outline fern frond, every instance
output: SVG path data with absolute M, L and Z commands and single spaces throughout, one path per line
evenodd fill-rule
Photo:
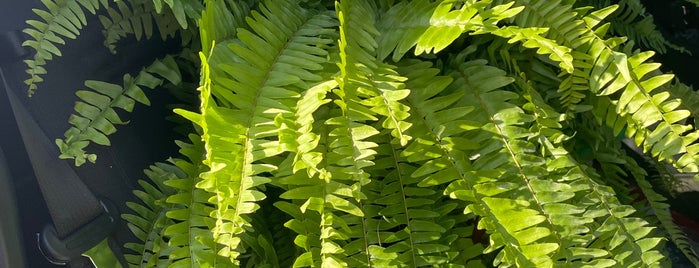
M 164 232 L 168 239 L 169 250 L 168 259 L 172 266 L 179 267 L 231 267 L 229 260 L 217 254 L 221 246 L 216 243 L 210 230 L 214 225 L 214 220 L 209 216 L 214 209 L 208 202 L 213 195 L 196 186 L 201 180 L 200 175 L 209 169 L 202 162 L 204 155 L 204 145 L 199 136 L 190 133 L 189 138 L 191 143 L 176 141 L 180 148 L 179 152 L 186 158 L 170 160 L 187 175 L 174 179 L 165 181 L 164 184 L 177 191 L 167 197 L 166 202 L 175 206 L 165 214 L 172 220 L 173 224 L 167 227 Z
M 28 86 L 28 95 L 31 96 L 37 88 L 37 84 L 44 81 L 41 75 L 46 74 L 46 69 L 42 66 L 46 65 L 47 61 L 52 60 L 54 55 L 59 57 L 62 55 L 56 44 L 65 44 L 64 38 L 75 39 L 80 34 L 80 30 L 88 23 L 84 12 L 84 8 L 93 14 L 102 7 L 108 7 L 108 0 L 41 0 L 47 10 L 37 9 L 33 9 L 34 13 L 38 15 L 44 21 L 34 20 L 28 20 L 25 22 L 31 26 L 23 31 L 32 38 L 24 42 L 22 46 L 30 47 L 36 51 L 32 58 L 24 61 L 29 69 L 25 70 L 30 77 L 23 82 Z
M 621 96 L 613 102 L 616 112 L 627 119 L 627 135 L 635 137 L 637 145 L 643 144 L 644 150 L 660 160 L 667 160 L 684 172 L 694 172 L 699 171 L 696 158 L 699 153 L 699 146 L 689 147 L 699 136 L 694 133 L 685 134 L 691 127 L 676 123 L 689 115 L 688 110 L 675 110 L 677 101 L 673 99 L 667 101 L 667 93 L 651 93 L 671 79 L 671 75 L 651 75 L 660 65 L 646 62 L 654 52 L 630 53 L 631 57 L 615 48 L 624 42 L 624 38 L 603 38 L 610 24 L 596 27 L 601 21 L 615 10 L 616 6 L 612 6 L 586 14 L 571 11 L 571 5 L 561 5 L 559 1 L 522 0 L 517 2 L 527 8 L 515 19 L 519 23 L 523 23 L 527 26 L 554 25 L 564 25 L 551 28 L 551 33 L 559 40 L 574 49 L 576 71 L 563 81 L 559 90 L 564 92 L 564 96 L 574 96 L 569 103 L 571 107 L 586 95 L 577 91 L 588 89 L 593 93 L 601 95 L 610 95 L 620 91 Z M 651 131 L 646 128 L 655 124 L 660 124 Z M 607 104 L 596 108 L 606 110 Z M 616 132 L 622 130 L 612 125 Z M 676 154 L 680 158 L 674 161 Z M 564 14 L 568 15 L 559 19 Z
M 488 31 L 483 31 L 508 39 L 508 43 L 513 43 L 522 41 L 522 46 L 528 48 L 537 49 L 536 52 L 541 55 L 549 55 L 549 58 L 555 62 L 559 62 L 559 66 L 567 72 L 572 73 L 574 68 L 573 65 L 573 57 L 571 54 L 571 49 L 567 47 L 558 44 L 554 41 L 543 37 L 543 34 L 549 30 L 545 28 L 522 28 L 515 26 L 506 26 L 499 29 Z
M 612 23 L 610 29 L 614 34 L 621 36 L 625 36 L 634 41 L 645 49 L 652 49 L 662 54 L 666 53 L 668 48 L 670 48 L 681 52 L 688 53 L 686 49 L 669 42 L 657 28 L 653 17 L 645 8 L 641 1 L 637 0 L 618 0 L 619 9 L 606 20 Z M 610 5 L 609 0 L 603 1 L 595 1 L 596 6 L 601 7 Z
M 202 18 L 205 22 L 200 23 L 199 29 L 202 40 L 216 40 L 215 50 L 210 59 L 212 66 L 216 66 L 219 61 L 224 61 L 228 60 L 230 56 L 235 57 L 235 55 L 226 55 L 227 50 L 226 48 L 229 44 L 236 36 L 238 28 L 247 28 L 246 19 L 250 15 L 251 9 L 244 1 L 211 1 L 206 5 L 205 14 Z M 211 51 L 211 42 L 202 42 L 202 51 Z
M 241 62 L 230 62 L 217 66 L 225 72 L 212 75 L 206 57 L 202 54 L 201 114 L 178 110 L 179 113 L 200 126 L 203 130 L 202 136 L 206 144 L 206 164 L 212 170 L 202 175 L 204 180 L 196 186 L 214 194 L 213 198 L 209 200 L 216 207 L 211 216 L 217 221 L 213 229 L 215 241 L 226 246 L 217 253 L 229 257 L 235 265 L 244 249 L 241 244 L 241 235 L 252 229 L 248 215 L 260 208 L 256 202 L 265 198 L 265 194 L 256 189 L 271 180 L 259 174 L 277 170 L 276 165 L 266 164 L 263 160 L 282 153 L 283 149 L 277 139 L 279 131 L 274 124 L 276 115 L 291 113 L 291 107 L 299 97 L 302 90 L 321 79 L 318 75 L 311 74 L 309 70 L 323 69 L 320 64 L 326 62 L 326 52 L 316 46 L 331 43 L 324 35 L 333 34 L 334 19 L 324 14 L 312 14 L 292 2 L 266 2 L 260 12 L 253 12 L 248 21 L 254 32 L 239 28 L 237 35 L 239 42 L 232 43 L 228 49 L 240 58 Z M 224 103 L 231 104 L 231 108 L 222 107 L 213 97 L 214 93 Z M 212 41 L 204 39 L 205 43 Z
M 461 237 L 461 246 L 474 244 L 468 237 L 469 232 L 461 233 L 451 232 L 456 224 L 457 217 L 449 215 L 452 211 L 457 211 L 457 203 L 449 203 L 438 190 L 427 187 L 417 187 L 421 179 L 410 176 L 418 167 L 409 163 L 405 158 L 400 156 L 402 151 L 396 142 L 391 142 L 387 134 L 381 136 L 387 141 L 377 146 L 376 165 L 369 171 L 375 179 L 365 187 L 368 199 L 366 208 L 367 216 L 368 236 L 370 240 L 369 252 L 373 265 L 377 267 L 398 267 L 402 266 L 421 267 L 454 263 L 459 259 L 466 262 L 469 258 L 462 255 L 461 249 L 452 248 L 448 246 Z
M 162 264 L 164 261 L 167 265 L 167 256 L 171 251 L 164 233 L 167 226 L 172 225 L 172 220 L 167 217 L 166 213 L 175 207 L 164 200 L 175 191 L 165 185 L 165 181 L 176 179 L 181 171 L 171 165 L 161 163 L 157 163 L 143 172 L 149 177 L 150 183 L 143 180 L 137 181 L 143 190 L 137 190 L 133 192 L 140 200 L 141 204 L 133 202 L 127 202 L 127 206 L 136 214 L 123 214 L 122 218 L 127 221 L 127 225 L 134 235 L 139 239 L 140 243 L 128 243 L 123 246 L 130 251 L 126 253 L 125 257 L 129 264 L 136 267 L 151 267 Z
M 567 263 L 576 261 L 581 253 L 589 251 L 586 243 L 574 238 L 584 227 L 594 220 L 581 214 L 588 208 L 573 197 L 584 188 L 573 187 L 558 176 L 553 174 L 560 172 L 569 174 L 570 170 L 564 167 L 556 167 L 554 163 L 549 163 L 540 155 L 535 154 L 537 145 L 526 140 L 531 140 L 522 126 L 547 118 L 538 114 L 547 106 L 540 106 L 534 117 L 525 113 L 517 106 L 507 101 L 517 97 L 510 92 L 501 90 L 498 86 L 506 83 L 507 78 L 497 76 L 505 73 L 497 69 L 491 70 L 474 61 L 463 65 L 454 73 L 457 78 L 455 84 L 469 96 L 461 100 L 463 104 L 476 107 L 470 118 L 481 123 L 483 132 L 469 135 L 470 139 L 480 144 L 482 148 L 473 151 L 473 164 L 476 174 L 481 173 L 479 181 L 474 187 L 475 199 L 480 199 L 484 202 L 469 205 L 470 210 L 484 217 L 480 222 L 491 233 L 491 245 L 486 251 L 491 251 L 500 247 L 504 247 L 496 258 L 496 262 L 526 264 L 549 266 L 555 263 Z M 609 262 L 606 252 L 597 248 L 594 254 L 598 263 Z M 539 136 L 539 140 L 552 147 L 549 138 L 554 137 L 556 133 L 547 133 Z M 543 121 L 538 130 L 555 129 L 558 125 Z M 536 101 L 534 93 L 530 91 L 531 101 Z M 494 177 L 487 176 L 488 172 L 498 175 Z
M 685 122 L 688 123 L 693 123 L 694 126 L 699 126 L 699 94 L 690 86 L 684 84 L 676 79 L 674 82 L 666 87 L 667 92 L 671 94 L 670 99 L 677 99 L 681 100 L 679 104 L 681 109 L 690 111 L 693 118 L 692 122 Z
M 186 159 L 171 159 L 169 163 L 159 163 L 145 171 L 154 185 L 144 181 L 139 182 L 145 191 L 135 191 L 136 196 L 147 206 L 129 202 L 129 207 L 139 215 L 127 214 L 123 216 L 129 223 L 130 230 L 143 242 L 125 244 L 126 248 L 137 253 L 133 255 L 127 254 L 126 258 L 132 267 L 195 267 L 206 266 L 227 267 L 227 259 L 216 255 L 218 245 L 214 241 L 209 229 L 213 226 L 213 219 L 209 219 L 209 212 L 214 209 L 206 203 L 211 194 L 195 187 L 201 172 L 205 171 L 207 167 L 202 164 L 203 150 L 203 144 L 197 135 L 191 134 L 189 138 L 191 143 L 176 141 L 180 148 L 179 152 Z
M 384 59 L 393 52 L 393 61 L 398 61 L 410 49 L 415 47 L 415 55 L 441 51 L 459 37 L 463 32 L 478 32 L 482 33 L 497 29 L 497 22 L 515 16 L 522 8 L 510 8 L 512 3 L 487 8 L 491 1 L 480 1 L 459 6 L 451 1 L 439 1 L 434 3 L 424 0 L 401 2 L 395 5 L 383 15 L 377 27 L 382 34 L 378 38 L 378 59 Z
M 117 8 L 107 7 L 107 15 L 100 15 L 99 19 L 104 28 L 103 33 L 105 37 L 104 45 L 109 49 L 112 54 L 116 53 L 116 42 L 117 42 L 128 35 L 133 34 L 137 40 L 141 40 L 144 36 L 147 40 L 151 38 L 154 30 L 153 23 L 155 20 L 155 25 L 163 40 L 174 35 L 180 28 L 175 19 L 168 13 L 160 14 L 156 13 L 151 0 L 132 0 L 128 1 L 116 1 Z
M 401 67 L 402 73 L 409 78 L 407 82 L 413 93 L 407 98 L 415 115 L 414 124 L 422 133 L 415 133 L 415 141 L 408 146 L 403 153 L 408 160 L 421 165 L 410 176 L 421 181 L 416 185 L 421 186 L 448 184 L 444 193 L 453 198 L 467 201 L 468 207 L 466 213 L 474 213 L 482 217 L 479 222 L 479 229 L 487 229 L 491 235 L 491 246 L 485 253 L 504 247 L 505 256 L 500 255 L 498 262 L 534 266 L 538 263 L 552 263 L 544 257 L 559 246 L 549 243 L 534 244 L 539 239 L 551 235 L 551 230 L 544 228 L 532 228 L 539 235 L 524 235 L 527 231 L 521 232 L 522 248 L 515 233 L 542 222 L 543 216 L 531 214 L 533 210 L 526 209 L 528 202 L 495 197 L 499 193 L 507 192 L 518 188 L 516 184 L 504 181 L 498 184 L 492 176 L 503 176 L 504 172 L 484 166 L 487 162 L 494 161 L 501 162 L 498 155 L 484 156 L 490 159 L 472 163 L 469 159 L 481 157 L 475 152 L 469 157 L 469 151 L 481 148 L 480 153 L 491 153 L 501 150 L 501 144 L 481 146 L 478 142 L 483 140 L 467 138 L 463 136 L 468 130 L 476 130 L 483 126 L 481 122 L 471 120 L 467 115 L 474 110 L 473 106 L 454 104 L 470 98 L 463 97 L 469 92 L 451 89 L 441 94 L 453 80 L 447 77 L 435 77 L 437 70 L 429 69 L 429 65 L 423 62 Z M 475 85 L 484 84 L 484 89 L 493 90 L 510 83 L 511 79 L 504 77 L 500 71 L 492 73 L 495 68 L 487 67 L 478 79 L 482 83 L 471 83 L 461 81 L 452 85 Z M 461 67 L 484 68 L 482 61 L 467 63 Z M 533 243 L 528 249 L 524 245 Z M 483 169 L 478 171 L 473 168 Z
M 163 2 L 165 2 L 179 24 L 182 29 L 188 29 L 190 23 L 196 23 L 201 17 L 202 12 L 206 6 L 203 5 L 201 0 L 181 0 L 177 1 L 173 0 L 152 0 L 155 10 L 158 14 L 162 13 Z
M 695 172 L 699 171 L 697 164 L 699 146 L 693 146 L 694 141 L 699 137 L 699 133 L 690 126 L 682 123 L 692 112 L 677 108 L 680 101 L 676 99 L 669 99 L 670 94 L 662 91 L 655 93 L 660 87 L 673 79 L 672 75 L 649 76 L 648 74 L 657 69 L 660 64 L 644 62 L 654 54 L 651 52 L 637 53 L 628 59 L 629 67 L 633 72 L 632 80 L 627 82 L 620 76 L 599 80 L 603 83 L 610 83 L 600 94 L 604 96 L 620 92 L 620 96 L 610 99 L 610 103 L 616 107 L 616 112 L 627 121 L 626 135 L 635 138 L 636 144 L 643 147 L 644 151 L 649 153 L 660 161 L 664 160 L 670 162 L 679 170 L 683 172 Z M 598 106 L 602 109 L 607 106 Z
M 661 224 L 663 229 L 667 232 L 669 238 L 682 252 L 692 264 L 699 267 L 699 255 L 694 250 L 689 242 L 689 240 L 684 233 L 674 222 L 669 208 L 670 206 L 666 203 L 667 199 L 654 191 L 652 185 L 642 176 L 634 176 L 639 187 L 642 191 L 652 210 L 653 214 L 657 217 Z
M 123 78 L 123 86 L 99 81 L 88 80 L 84 84 L 91 90 L 80 90 L 75 93 L 80 99 L 75 105 L 76 114 L 71 115 L 68 121 L 72 126 L 64 134 L 65 139 L 55 139 L 61 153 L 59 157 L 63 159 L 74 159 L 77 167 L 88 161 L 95 163 L 97 156 L 86 152 L 85 148 L 92 142 L 101 145 L 109 146 L 110 142 L 107 136 L 116 132 L 115 125 L 126 124 L 115 111 L 115 107 L 131 113 L 137 101 L 145 105 L 151 105 L 141 87 L 153 89 L 161 85 L 164 79 L 174 84 L 180 83 L 181 79 L 177 63 L 170 55 L 160 60 L 156 60 L 149 66 L 140 71 L 136 77 L 126 74 Z

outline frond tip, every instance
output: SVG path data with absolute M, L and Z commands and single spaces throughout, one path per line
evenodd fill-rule
M 55 56 L 61 56 L 60 50 L 55 44 L 65 44 L 64 38 L 75 39 L 80 34 L 80 30 L 88 23 L 83 9 L 86 9 L 94 15 L 99 8 L 108 6 L 108 0 L 42 0 L 47 10 L 37 9 L 33 9 L 34 13 L 38 15 L 44 21 L 32 20 L 25 21 L 31 26 L 23 31 L 32 38 L 26 41 L 21 45 L 33 48 L 36 52 L 32 58 L 24 61 L 29 69 L 25 70 L 30 77 L 24 81 L 28 88 L 28 93 L 30 97 L 37 88 L 37 84 L 43 81 L 42 75 L 47 73 L 43 66 Z
M 179 84 L 181 80 L 180 73 L 174 58 L 168 56 L 163 59 L 154 61 L 151 65 L 143 69 L 136 77 L 126 74 L 123 78 L 123 86 L 99 81 L 87 80 L 84 85 L 91 90 L 80 90 L 75 93 L 81 99 L 74 105 L 76 114 L 70 115 L 69 122 L 72 126 L 64 133 L 65 139 L 55 139 L 61 153 L 59 157 L 63 159 L 74 159 L 77 167 L 88 161 L 94 163 L 98 156 L 86 152 L 85 148 L 91 143 L 107 146 L 111 144 L 107 136 L 116 132 L 116 125 L 125 124 L 114 109 L 117 108 L 129 112 L 133 111 L 136 101 L 145 105 L 150 105 L 150 102 L 143 91 L 142 87 L 153 89 L 162 84 L 164 79 L 174 84 Z

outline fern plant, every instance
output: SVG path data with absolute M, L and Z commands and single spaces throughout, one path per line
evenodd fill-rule
M 109 15 L 101 16 L 109 49 L 126 35 L 151 38 L 155 21 L 162 36 L 169 37 L 176 31 L 184 40 L 180 61 L 168 56 L 143 69 L 136 77 L 125 76 L 123 86 L 93 81 L 85 82 L 92 91 L 77 91 L 80 98 L 64 139 L 57 141 L 64 158 L 74 158 L 78 165 L 97 157 L 84 151 L 92 144 L 109 145 L 108 137 L 122 121 L 113 111 L 117 107 L 130 112 L 135 102 L 148 103 L 142 87 L 154 88 L 166 82 L 179 86 L 183 70 L 199 69 L 198 108 L 174 110 L 195 126 L 187 142 L 177 141 L 182 158 L 152 165 L 146 172 L 151 182 L 141 181 L 142 190 L 134 191 L 140 202 L 128 203 L 132 211 L 123 215 L 138 240 L 126 245 L 128 263 L 135 267 L 485 267 L 662 267 L 669 263 L 664 245 L 668 241 L 675 243 L 692 263 L 699 266 L 699 258 L 671 218 L 665 198 L 648 181 L 646 173 L 622 148 L 623 138 L 631 139 L 656 165 L 668 165 L 681 172 L 696 173 L 699 169 L 694 91 L 660 71 L 651 51 L 641 51 L 621 33 L 660 51 L 669 43 L 636 37 L 628 28 L 641 3 L 633 0 L 620 5 L 586 6 L 586 1 L 560 0 L 373 1 L 363 0 L 319 1 L 276 0 L 258 1 L 209 0 L 165 1 L 133 0 L 102 5 Z M 46 30 L 53 17 L 27 31 L 38 41 L 32 43 L 42 64 L 55 49 L 52 33 L 62 30 Z M 629 189 L 636 184 L 648 200 L 638 204 Z M 30 73 L 42 74 L 41 64 L 30 64 Z M 66 5 L 81 11 L 76 2 L 66 0 Z M 65 27 L 65 19 L 55 15 L 58 24 Z M 31 76 L 30 91 L 39 79 Z M 60 12 L 47 0 L 48 10 Z M 68 19 L 75 26 L 85 23 Z

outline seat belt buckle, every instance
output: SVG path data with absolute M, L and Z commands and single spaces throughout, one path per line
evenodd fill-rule
M 64 238 L 60 238 L 57 233 L 55 227 L 51 224 L 46 225 L 41 232 L 37 234 L 37 241 L 39 249 L 42 255 L 50 262 L 57 265 L 66 265 L 72 260 L 81 257 L 84 253 L 100 243 L 110 236 L 116 226 L 117 220 L 119 217 L 118 211 L 114 205 L 104 200 L 99 200 L 104 210 L 103 213 Z

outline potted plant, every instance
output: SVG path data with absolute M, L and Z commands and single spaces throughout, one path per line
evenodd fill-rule
M 644 166 L 621 147 L 627 137 L 665 174 L 699 172 L 699 135 L 691 121 L 697 117 L 695 92 L 653 63 L 654 50 L 682 48 L 650 38 L 662 38 L 654 28 L 629 29 L 627 25 L 645 14 L 637 0 L 593 7 L 588 1 L 500 0 L 478 1 L 377 1 L 357 0 L 333 1 L 166 1 L 46 0 L 46 11 L 35 11 L 43 19 L 29 21 L 27 45 L 37 51 L 27 64 L 29 94 L 39 88 L 45 63 L 61 53 L 57 45 L 77 36 L 85 22 L 86 11 L 107 10 L 99 19 L 105 27 L 106 45 L 111 49 L 126 34 L 148 39 L 158 32 L 165 38 L 176 36 L 182 40 L 181 51 L 157 60 L 137 73 L 126 75 L 122 85 L 88 80 L 64 138 L 56 140 L 62 158 L 74 159 L 76 165 L 100 160 L 88 150 L 94 145 L 109 145 L 109 137 L 123 121 L 114 110 L 130 111 L 136 102 L 149 103 L 143 89 L 168 84 L 178 86 L 186 74 L 198 76 L 196 108 L 173 110 L 194 125 L 188 138 L 177 142 L 181 155 L 149 168 L 129 212 L 123 215 L 138 241 L 127 244 L 125 260 L 131 266 L 206 267 L 297 267 L 508 266 L 658 267 L 669 263 L 665 243 L 670 241 L 696 266 L 699 258 L 672 218 L 664 198 L 650 182 Z M 631 186 L 635 184 L 646 199 L 637 200 Z

